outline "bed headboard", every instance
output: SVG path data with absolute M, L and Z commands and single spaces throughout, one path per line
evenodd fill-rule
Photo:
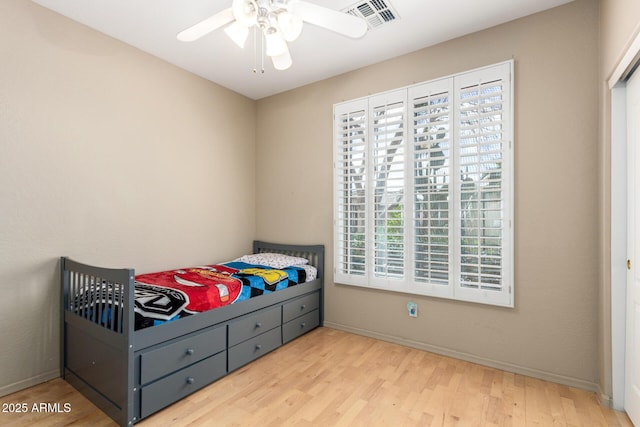
M 324 245 L 294 245 L 274 243 L 259 241 L 253 241 L 253 253 L 263 253 L 267 252 L 284 254 L 293 256 L 302 257 L 308 259 L 310 264 L 317 268 L 319 278 L 324 279 Z

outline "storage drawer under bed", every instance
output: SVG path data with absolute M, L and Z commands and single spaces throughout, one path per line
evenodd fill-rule
M 287 323 L 283 324 L 282 329 L 283 344 L 288 342 L 294 339 L 316 327 L 319 326 L 319 310 L 314 310 Z
M 281 324 L 280 306 L 274 307 L 259 311 L 248 316 L 244 316 L 240 319 L 229 323 L 228 328 L 228 332 L 229 348 L 249 339 L 259 335 Z
M 197 390 L 226 375 L 226 352 L 221 352 L 146 386 L 142 387 L 141 392 L 140 411 L 143 418 L 188 395 Z
M 230 372 L 279 347 L 282 343 L 281 328 L 278 327 L 266 332 L 251 339 L 229 348 L 228 353 L 228 367 Z
M 140 384 L 144 384 L 153 381 L 173 372 L 197 362 L 222 351 L 227 348 L 225 327 L 221 326 L 210 330 L 206 330 L 181 339 L 172 343 L 141 353 L 140 372 Z
M 286 323 L 296 318 L 319 308 L 320 302 L 320 297 L 318 291 L 283 304 L 282 309 L 282 322 Z

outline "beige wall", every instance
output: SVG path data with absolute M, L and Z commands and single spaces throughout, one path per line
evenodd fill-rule
M 640 30 L 640 3 L 636 0 L 600 0 L 600 39 L 601 47 L 600 62 L 604 78 L 608 79 L 629 46 Z
M 598 382 L 598 192 L 598 77 L 597 0 L 578 0 L 564 6 L 279 95 L 258 101 L 257 192 L 257 237 L 272 240 L 284 235 L 293 241 L 321 242 L 328 246 L 325 319 L 328 325 L 448 354 L 595 390 Z M 332 282 L 332 107 L 334 103 L 506 60 L 515 58 L 515 215 L 515 310 L 337 285 Z M 408 318 L 405 304 L 411 299 L 419 304 L 419 318 Z M 272 169 L 277 162 L 286 162 L 295 170 L 293 174 Z M 285 208 L 286 196 L 300 197 L 297 208 Z
M 115 267 L 134 267 L 140 272 L 225 259 L 248 251 L 255 234 L 255 102 L 199 78 L 25 0 L 1 0 L 0 5 L 0 289 L 0 395 L 58 375 L 59 357 L 59 300 L 58 257 L 63 255 Z
M 598 146 L 597 0 L 577 0 L 565 6 L 256 102 L 198 78 L 24 0 L 0 1 L 0 289 L 5 296 L 0 303 L 0 330 L 5 344 L 0 349 L 0 394 L 58 375 L 58 256 L 64 254 L 83 260 L 116 266 L 134 266 L 141 272 L 177 265 L 223 259 L 248 249 L 251 238 L 304 243 L 324 243 L 327 247 L 326 321 L 330 325 L 593 389 L 604 374 L 606 311 L 598 301 L 606 286 L 602 278 L 603 246 L 598 246 L 605 228 L 602 218 L 604 193 L 603 138 Z M 341 286 L 332 283 L 332 186 L 331 112 L 333 103 L 513 58 L 516 64 L 516 309 L 507 309 Z M 611 67 L 636 28 L 624 7 L 636 7 L 634 0 L 603 1 L 601 70 Z M 419 302 L 420 318 L 408 319 L 405 306 L 410 299 Z M 286 200 L 295 200 L 296 208 L 286 207 Z M 285 162 L 291 173 L 276 168 Z
M 600 161 L 599 173 L 600 215 L 600 262 L 602 266 L 600 279 L 599 332 L 599 348 L 600 361 L 599 368 L 601 383 L 601 393 L 605 396 L 611 396 L 612 392 L 611 311 L 611 249 L 610 245 L 611 207 L 611 146 L 611 97 L 607 82 L 633 40 L 640 32 L 640 3 L 636 0 L 600 0 L 600 55 L 599 59 L 600 121 L 599 157 Z

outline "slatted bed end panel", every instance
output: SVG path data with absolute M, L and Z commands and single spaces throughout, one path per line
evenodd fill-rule
M 293 245 L 272 243 L 261 241 L 254 241 L 253 246 L 253 253 L 276 253 L 304 258 L 309 259 L 309 264 L 317 268 L 319 277 L 324 278 L 324 245 Z
M 63 289 L 63 309 L 66 314 L 72 314 L 110 331 L 123 335 L 128 335 L 133 329 L 132 307 L 134 299 L 134 269 L 114 269 L 90 266 L 76 262 L 66 257 L 61 257 Z

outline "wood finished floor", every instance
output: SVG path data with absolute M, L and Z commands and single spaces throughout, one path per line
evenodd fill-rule
M 135 426 L 257 426 L 264 427 L 297 426 L 633 426 L 626 415 L 600 406 L 594 393 L 539 380 L 327 328 L 319 328 L 248 365 L 141 422 Z M 0 412 L 0 426 L 114 426 L 113 422 L 63 380 L 57 379 L 44 384 L 0 398 L 3 409 L 9 404 L 26 403 L 30 410 L 25 414 Z M 33 404 L 58 403 L 62 411 L 66 402 L 71 410 L 67 413 L 33 413 Z

